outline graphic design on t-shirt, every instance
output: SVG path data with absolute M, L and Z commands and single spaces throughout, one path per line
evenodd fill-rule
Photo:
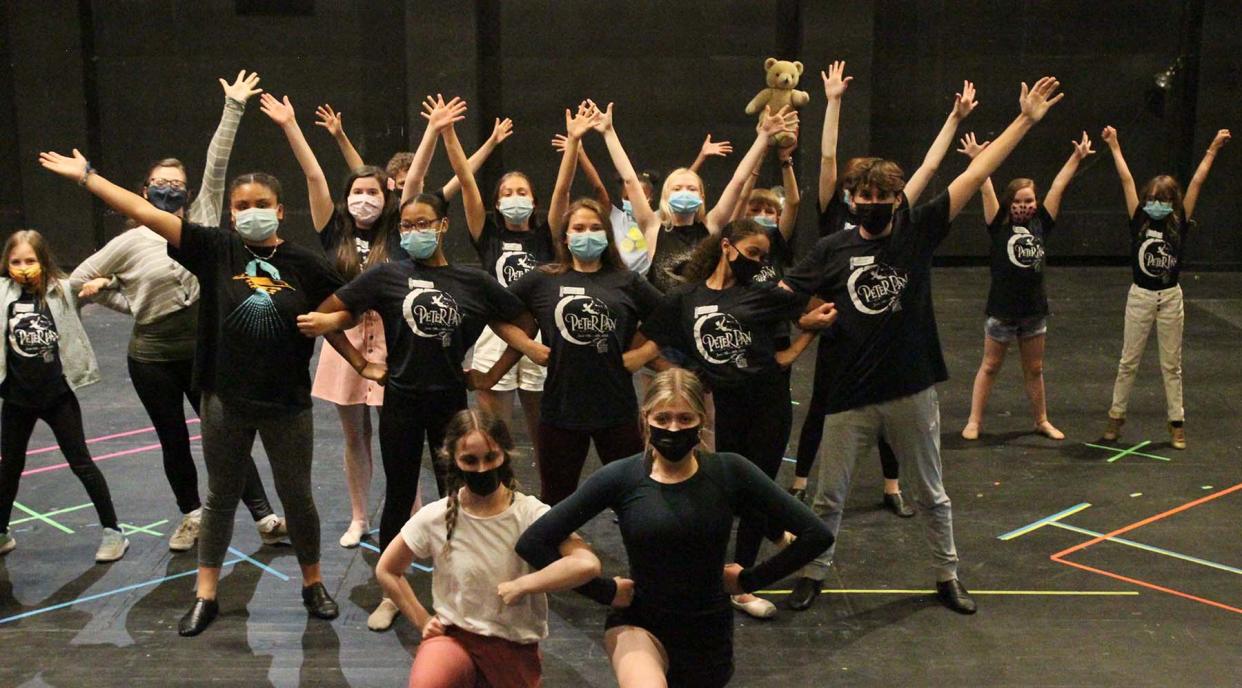
M 1177 258 L 1171 251 L 1161 232 L 1148 229 L 1147 237 L 1140 245 L 1138 249 L 1138 265 L 1140 270 L 1148 276 L 1157 279 L 1164 279 L 1177 265 Z
M 554 312 L 555 323 L 563 339 L 572 344 L 583 346 L 594 346 L 597 352 L 603 353 L 608 351 L 608 338 L 616 329 L 617 322 L 607 304 L 601 300 L 586 294 L 584 288 L 564 286 L 559 289 L 560 297 Z
M 639 251 L 645 251 L 647 248 L 647 244 L 644 234 L 637 224 L 635 218 L 629 213 L 625 213 L 626 226 L 628 228 L 620 245 L 619 248 L 622 253 L 631 253 Z
M 1045 255 L 1044 248 L 1040 239 L 1031 233 L 1026 227 L 1014 226 L 1012 235 L 1007 242 L 1007 251 L 1010 262 L 1017 267 L 1039 271 L 1042 267 Z
M 538 262 L 533 255 L 525 251 L 521 243 L 504 242 L 501 247 L 502 249 L 495 266 L 495 276 L 502 286 L 507 286 L 538 266 Z
M 402 309 L 407 323 L 416 336 L 427 338 L 440 338 L 443 348 L 451 347 L 453 336 L 462 323 L 462 316 L 456 300 L 449 293 L 436 289 L 432 281 L 409 279 L 407 284 L 410 291 L 404 300 Z
M 367 240 L 361 237 L 355 236 L 354 239 L 356 251 L 360 265 L 366 265 L 371 248 L 370 241 Z
M 709 363 L 720 365 L 733 363 L 739 369 L 748 367 L 746 356 L 747 350 L 753 339 L 752 334 L 742 326 L 732 314 L 720 312 L 717 305 L 695 307 L 694 340 L 699 353 Z
M 267 261 L 256 258 L 246 263 L 245 274 L 233 276 L 233 280 L 242 280 L 253 290 L 250 296 L 238 306 L 225 320 L 225 326 L 250 338 L 257 342 L 275 341 L 280 339 L 287 329 L 285 324 L 271 296 L 285 289 L 293 289 L 292 285 L 282 280 L 278 269 Z M 266 275 L 260 274 L 261 269 Z
M 34 310 L 30 304 L 15 304 L 12 315 L 8 323 L 9 343 L 12 351 L 25 358 L 38 358 L 45 362 L 53 362 L 58 348 L 59 335 L 51 319 L 45 315 Z
M 770 262 L 764 262 L 760 270 L 752 279 L 752 284 L 762 284 L 776 281 L 777 277 L 775 266 Z
M 847 283 L 848 292 L 855 307 L 859 312 L 870 315 L 878 315 L 887 311 L 896 312 L 901 309 L 900 298 L 909 280 L 907 271 L 876 262 L 874 255 L 850 258 L 851 273 Z

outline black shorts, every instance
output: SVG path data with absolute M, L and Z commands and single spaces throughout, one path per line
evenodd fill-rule
M 609 629 L 617 626 L 634 626 L 646 630 L 661 642 L 668 657 L 669 664 L 666 676 L 670 688 L 714 688 L 728 685 L 733 673 L 733 612 L 726 602 L 720 607 L 693 613 L 681 611 L 674 612 L 652 608 L 636 599 L 634 605 L 626 609 L 611 610 L 606 619 L 605 628 Z

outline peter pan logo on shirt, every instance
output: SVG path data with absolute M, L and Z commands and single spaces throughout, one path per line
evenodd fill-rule
M 593 346 L 597 352 L 604 353 L 608 351 L 609 336 L 616 330 L 616 320 L 607 304 L 598 298 L 586 294 L 584 288 L 563 286 L 559 290 L 560 298 L 556 306 L 554 314 L 555 323 L 563 339 L 572 344 L 582 346 Z
M 1164 279 L 1177 266 L 1177 257 L 1170 252 L 1168 245 L 1164 240 L 1163 233 L 1149 229 L 1146 233 L 1146 239 L 1140 244 L 1137 255 L 1139 268 L 1145 275 L 1157 279 Z
M 280 278 L 279 270 L 269 262 L 256 258 L 247 263 L 244 274 L 232 277 L 236 280 L 244 281 L 252 291 L 249 297 L 236 307 L 225 320 L 225 326 L 257 342 L 278 341 L 285 332 L 287 327 L 273 300 L 273 295 L 285 290 L 294 290 L 292 286 Z
M 451 295 L 436 288 L 432 281 L 409 279 L 408 286 L 410 290 L 403 303 L 403 313 L 407 323 L 416 336 L 427 338 L 439 338 L 444 348 L 451 347 L 453 335 L 461 325 L 462 320 L 458 304 Z
M 769 262 L 765 262 L 758 273 L 753 277 L 752 282 L 754 284 L 761 284 L 775 281 L 777 277 L 775 267 Z
M 12 350 L 23 358 L 37 358 L 49 363 L 55 360 L 55 356 L 58 346 L 59 336 L 54 324 L 47 316 L 35 311 L 30 304 L 15 304 L 13 314 L 8 323 L 9 343 Z
M 747 368 L 747 350 L 753 339 L 752 334 L 742 326 L 732 314 L 719 312 L 717 305 L 695 307 L 694 340 L 699 353 L 709 363 L 718 365 L 732 364 L 740 369 Z
M 507 286 L 538 266 L 537 262 L 533 255 L 525 251 L 521 243 L 509 242 L 504 242 L 501 246 L 502 251 L 495 265 L 496 278 L 503 286 Z
M 1007 243 L 1007 251 L 1010 262 L 1016 267 L 1028 269 L 1040 270 L 1045 256 L 1045 252 L 1041 241 L 1025 227 L 1017 226 L 1012 228 L 1013 232 Z
M 354 236 L 355 247 L 359 260 L 359 264 L 365 264 L 369 258 L 370 248 L 370 241 L 367 240 L 360 237 Z
M 869 315 L 878 315 L 887 311 L 896 312 L 901 309 L 900 297 L 909 279 L 907 272 L 875 261 L 875 256 L 863 256 L 850 258 L 851 274 L 847 282 L 848 293 L 855 307 L 859 312 Z

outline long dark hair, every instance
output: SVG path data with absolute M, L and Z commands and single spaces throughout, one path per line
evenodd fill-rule
M 752 219 L 743 218 L 730 221 L 723 229 L 719 236 L 709 236 L 699 243 L 683 271 L 687 281 L 691 282 L 704 280 L 708 278 L 716 268 L 723 254 L 723 240 L 728 240 L 730 244 L 735 246 L 740 241 L 750 236 L 759 235 L 767 235 L 767 230 Z
M 8 238 L 4 245 L 3 252 L 4 275 L 8 276 L 8 264 L 12 251 L 20 244 L 25 243 L 30 245 L 40 265 L 42 276 L 36 284 L 31 285 L 32 290 L 39 299 L 45 299 L 49 291 L 53 289 L 60 289 L 59 280 L 65 278 L 65 273 L 59 268 L 49 247 L 46 240 L 41 233 L 32 229 L 14 231 Z
M 341 200 L 336 203 L 336 212 L 341 219 L 339 240 L 334 261 L 339 274 L 346 279 L 351 279 L 367 267 L 385 262 L 389 259 L 388 247 L 395 230 L 399 215 L 398 200 L 388 188 L 388 174 L 380 167 L 365 165 L 354 169 L 346 179 Z M 350 193 L 355 182 L 362 178 L 374 178 L 379 185 L 384 204 L 380 214 L 371 228 L 372 234 L 369 253 L 365 264 L 360 263 L 354 239 L 359 228 L 347 206 Z
M 498 467 L 502 483 L 513 492 L 520 488 L 512 469 L 512 455 L 515 445 L 505 421 L 485 411 L 470 409 L 463 409 L 452 416 L 445 427 L 444 444 L 438 451 L 438 459 L 444 468 L 447 503 L 445 516 L 446 524 L 446 541 L 441 555 L 448 556 L 460 507 L 458 492 L 465 484 L 461 469 L 456 462 L 457 446 L 461 439 L 475 432 L 479 432 L 497 446 L 504 455 L 504 462 Z
M 1154 221 L 1144 213 L 1144 220 L 1138 231 L 1141 236 L 1148 228 L 1156 228 L 1163 232 L 1166 242 L 1173 246 L 1179 245 L 1181 238 L 1179 228 L 1185 216 L 1183 201 L 1183 192 L 1180 184 L 1174 177 L 1167 175 L 1159 175 L 1146 182 L 1138 194 L 1139 212 L 1149 198 L 1171 203 L 1174 209 L 1170 216 L 1160 221 Z
M 588 198 L 579 198 L 570 204 L 562 219 L 562 227 L 560 239 L 554 245 L 556 260 L 537 268 L 546 273 L 556 275 L 565 273 L 573 269 L 573 258 L 568 248 L 568 223 L 573 214 L 579 210 L 587 210 L 595 214 L 600 220 L 608 245 L 601 257 L 601 271 L 623 270 L 627 269 L 615 243 L 609 214 L 598 201 Z

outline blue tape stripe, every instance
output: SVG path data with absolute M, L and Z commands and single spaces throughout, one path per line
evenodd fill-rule
M 1179 553 L 1153 546 L 1117 537 L 1107 537 L 1103 534 L 1068 524 L 1060 523 L 1049 523 L 1053 526 L 1081 534 L 1099 538 L 1103 537 L 1105 541 L 1112 542 L 1171 557 L 1225 571 L 1236 574 L 1242 575 L 1242 569 Z
M 245 561 L 254 565 L 262 570 L 275 576 L 286 582 L 290 580 L 290 577 L 271 567 L 257 560 L 230 546 L 227 550 L 236 555 Z
M 1032 531 L 1050 523 L 1082 510 L 1091 506 L 1090 503 L 1081 503 L 1079 504 L 1047 517 L 1038 520 L 1028 525 L 998 536 L 998 539 L 1005 540 L 1010 540 Z

